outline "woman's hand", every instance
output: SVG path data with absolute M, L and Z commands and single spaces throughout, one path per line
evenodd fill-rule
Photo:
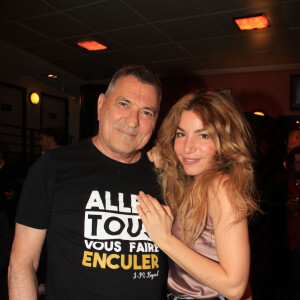
M 158 247 L 162 247 L 168 240 L 172 235 L 171 231 L 174 218 L 169 207 L 161 204 L 154 198 L 149 195 L 147 195 L 143 192 L 140 192 L 138 197 L 139 205 L 137 205 L 137 210 L 144 224 L 146 230 L 149 236 L 152 240 Z
M 160 153 L 160 149 L 159 145 L 157 145 L 147 152 L 148 159 L 152 162 L 153 162 L 156 168 L 158 168 L 162 167 L 163 163 Z

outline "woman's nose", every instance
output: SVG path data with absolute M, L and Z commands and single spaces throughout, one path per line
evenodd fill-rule
M 187 153 L 191 153 L 195 151 L 195 141 L 194 143 L 193 139 L 189 138 L 187 138 L 185 143 L 184 146 L 184 151 Z

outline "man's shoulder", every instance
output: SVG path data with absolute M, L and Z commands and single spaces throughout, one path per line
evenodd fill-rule
M 91 139 L 84 139 L 86 140 L 81 140 L 74 143 L 63 146 L 53 150 L 49 151 L 46 154 L 45 152 L 45 157 L 49 156 L 50 159 L 55 158 L 65 157 L 71 155 L 76 155 L 76 153 L 81 153 L 87 151 L 91 151 L 92 147 L 92 144 Z
M 31 165 L 30 169 L 48 168 L 52 168 L 58 164 L 69 161 L 75 161 L 80 160 L 81 157 L 86 157 L 88 154 L 91 148 L 89 140 L 83 140 L 78 142 L 64 146 L 48 151 L 42 155 Z

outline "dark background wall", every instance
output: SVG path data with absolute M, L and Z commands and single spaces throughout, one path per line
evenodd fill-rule
M 166 78 L 162 79 L 163 89 L 163 108 L 168 107 L 188 91 L 194 88 L 230 88 L 233 96 L 240 104 L 245 112 L 252 112 L 258 109 L 265 111 L 270 117 L 277 117 L 280 115 L 300 115 L 300 110 L 290 110 L 290 85 L 291 75 L 300 74 L 300 69 L 294 70 L 275 71 L 261 72 L 236 73 L 228 74 L 198 75 L 182 77 Z

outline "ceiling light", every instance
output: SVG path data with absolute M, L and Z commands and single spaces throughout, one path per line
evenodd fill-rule
M 58 75 L 52 74 L 47 74 L 48 79 L 49 78 L 56 79 L 58 78 Z
M 260 29 L 270 27 L 270 25 L 267 19 L 265 14 L 258 14 L 260 15 L 256 15 L 244 17 L 234 18 L 234 21 L 241 31 L 242 30 L 249 30 Z
M 259 116 L 265 116 L 265 113 L 264 113 L 260 111 L 256 111 L 252 113 Z
M 87 41 L 83 42 L 78 42 L 77 45 L 86 49 L 90 51 L 94 51 L 107 49 L 107 47 L 106 46 L 95 41 Z

